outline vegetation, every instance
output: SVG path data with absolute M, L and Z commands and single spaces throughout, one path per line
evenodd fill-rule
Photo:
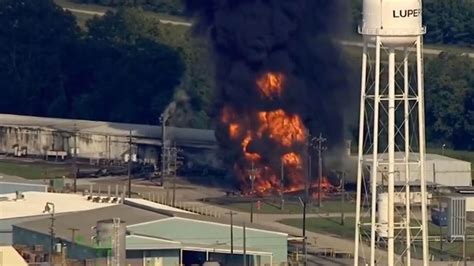
M 60 164 L 56 165 L 50 164 L 42 164 L 21 162 L 5 161 L 0 161 L 0 173 L 7 175 L 17 176 L 29 179 L 46 179 L 60 177 L 65 176 L 69 176 L 71 172 L 71 168 L 67 165 Z
M 85 4 L 94 4 L 113 7 L 140 7 L 146 10 L 174 15 L 183 15 L 185 7 L 184 2 L 180 0 L 70 0 L 76 3 Z
M 461 149 L 474 150 L 474 61 L 466 56 L 461 56 L 448 53 L 442 53 L 439 57 L 426 61 L 426 79 L 425 83 L 426 105 L 427 138 L 432 142 L 440 144 L 444 143 L 456 149 Z
M 340 225 L 340 217 L 331 217 L 329 218 L 308 218 L 306 226 L 307 230 L 314 232 L 328 234 L 348 239 L 354 239 L 355 223 L 355 217 L 346 217 L 344 225 Z M 439 242 L 430 242 L 430 253 L 434 255 L 438 258 L 447 259 L 458 259 L 462 254 L 462 242 L 447 242 L 443 243 L 443 250 Z M 285 219 L 280 221 L 281 223 L 295 227 L 302 228 L 302 219 Z M 439 226 L 429 223 L 428 230 L 430 236 L 439 236 L 440 232 Z M 468 256 L 474 255 L 473 243 L 468 243 Z M 467 230 L 469 236 L 474 234 L 474 228 L 469 227 Z M 420 250 L 419 242 L 411 246 L 414 249 Z M 442 236 L 446 235 L 446 228 L 442 228 L 441 232 Z M 401 246 L 397 250 L 401 251 Z M 416 252 L 412 254 L 416 257 Z
M 262 214 L 299 214 L 303 212 L 302 205 L 298 202 L 285 202 L 283 210 L 281 210 L 279 201 L 261 201 L 260 209 L 257 209 L 255 202 L 254 205 L 254 212 Z M 324 201 L 322 209 L 313 204 L 308 204 L 307 211 L 309 213 L 320 213 L 323 215 L 327 213 L 338 213 L 341 211 L 341 207 L 344 212 L 355 212 L 355 206 L 354 202 L 346 202 L 341 206 L 341 201 Z M 223 203 L 221 202 L 211 201 L 210 203 L 214 204 L 218 204 L 223 207 L 234 210 L 244 212 L 251 212 L 251 202 L 227 202 Z
M 180 84 L 185 66 L 178 52 L 169 46 L 158 41 L 155 22 L 141 16 L 134 10 L 123 10 L 116 13 L 109 13 L 101 18 L 95 18 L 87 23 L 88 32 L 80 31 L 73 16 L 56 5 L 50 0 L 41 1 L 29 0 L 23 1 L 5 0 L 0 3 L 0 40 L 2 44 L 0 58 L 0 84 L 3 94 L 0 100 L 0 112 L 57 117 L 68 117 L 112 121 L 146 123 L 156 122 L 155 114 L 163 111 L 173 96 L 174 88 Z

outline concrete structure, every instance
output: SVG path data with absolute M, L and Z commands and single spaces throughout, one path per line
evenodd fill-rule
M 426 154 L 425 159 L 425 175 L 427 184 L 433 185 L 450 187 L 461 186 L 472 186 L 471 167 L 471 163 L 467 161 L 464 161 L 449 157 L 435 154 Z M 410 164 L 408 169 L 410 182 L 419 183 L 420 177 L 419 165 L 417 163 L 419 160 L 419 153 L 410 153 Z M 388 155 L 386 154 L 379 154 L 378 157 L 380 160 L 376 180 L 377 184 L 387 184 L 388 169 L 387 162 Z M 404 184 L 406 177 L 406 171 L 405 166 L 397 164 L 394 168 L 395 173 L 394 178 L 395 185 Z M 372 163 L 372 155 L 364 155 L 364 164 L 370 176 L 372 173 L 371 169 Z M 395 152 L 395 161 L 402 162 L 405 158 L 405 154 L 402 152 Z
M 363 16 L 359 30 L 364 39 L 364 45 L 362 53 L 360 110 L 359 126 L 357 188 L 355 247 L 354 255 L 366 258 L 365 265 L 385 264 L 391 266 L 400 263 L 410 265 L 412 260 L 413 235 L 421 235 L 422 265 L 428 265 L 428 229 L 426 179 L 426 160 L 424 95 L 422 47 L 426 28 L 422 26 L 422 0 L 363 0 Z M 421 198 L 421 214 L 420 221 L 413 222 L 411 203 L 412 170 L 417 173 Z M 387 219 L 378 220 L 376 215 L 378 191 L 387 191 Z M 361 213 L 364 179 L 370 183 L 370 212 Z M 404 193 L 405 197 L 402 216 L 395 209 L 395 191 Z M 387 227 L 386 237 L 381 239 L 384 243 L 376 243 L 376 231 L 383 226 Z M 359 249 L 366 235 L 370 240 L 370 250 L 366 251 Z M 402 168 L 406 174 L 404 179 L 398 178 L 399 185 L 397 185 L 397 174 Z M 387 246 L 387 257 L 382 259 L 380 255 L 382 246 Z M 366 230 L 364 224 L 366 219 L 370 220 L 370 232 Z M 386 178 L 386 182 L 376 182 L 380 171 L 383 179 Z M 401 56 L 396 54 L 395 49 L 401 49 L 405 52 Z M 410 48 L 416 48 L 414 57 L 409 55 Z M 370 165 L 370 175 L 365 175 L 366 165 Z M 395 253 L 395 242 L 399 247 L 399 255 Z M 402 230 L 404 234 L 395 233 L 395 229 Z M 354 265 L 359 265 L 359 259 L 354 259 Z M 419 151 L 419 155 L 413 155 L 414 150 Z M 397 152 L 403 155 L 397 159 Z M 369 49 L 370 45 L 375 45 L 374 49 Z M 387 62 L 384 67 L 381 62 Z M 401 222 L 394 222 L 400 218 Z
M 105 261 L 107 252 L 94 246 L 90 239 L 95 235 L 91 228 L 100 220 L 114 218 L 119 218 L 127 223 L 126 250 L 127 259 L 126 265 L 164 265 L 177 265 L 181 262 L 185 265 L 196 263 L 200 265 L 207 260 L 219 261 L 223 265 L 242 265 L 243 256 L 242 227 L 236 224 L 233 229 L 233 249 L 231 248 L 230 227 L 227 220 L 220 220 L 202 216 L 159 210 L 152 211 L 126 205 L 119 205 L 105 208 L 77 213 L 57 216 L 55 231 L 56 235 L 68 248 L 67 257 L 91 263 L 101 263 Z M 246 254 L 250 265 L 281 265 L 287 263 L 287 243 L 288 235 L 252 225 L 251 228 L 247 228 Z M 13 234 L 14 244 L 30 246 L 36 244 L 49 245 L 49 218 L 14 225 Z M 71 231 L 67 228 L 77 228 L 76 234 L 73 240 Z M 230 254 L 232 250 L 234 255 Z
M 14 193 L 18 191 L 23 192 L 33 191 L 40 192 L 47 192 L 48 190 L 48 186 L 46 185 L 38 184 L 34 183 L 30 183 L 6 182 L 0 182 L 0 195 L 3 194 Z
M 15 249 L 11 246 L 0 246 L 0 265 L 3 266 L 26 266 L 28 265 L 25 261 Z
M 21 222 L 42 219 L 49 216 L 49 214 L 42 213 L 47 202 L 53 203 L 55 206 L 55 212 L 58 216 L 64 213 L 83 211 L 115 205 L 110 203 L 96 203 L 86 200 L 86 198 L 79 195 L 51 193 L 30 191 L 30 192 L 22 192 L 23 197 L 21 199 L 17 199 L 16 193 L 4 194 L 0 195 L 0 244 L 6 245 L 12 244 L 12 225 Z
M 162 143 L 160 126 L 78 120 L 36 117 L 4 114 L 0 114 L 0 153 L 4 153 L 19 156 L 31 155 L 44 157 L 49 156 L 61 158 L 65 154 L 72 155 L 76 146 L 77 157 L 92 160 L 116 160 L 123 161 L 128 154 L 130 132 L 132 136 L 133 147 L 132 154 L 141 162 L 154 164 L 159 157 Z M 214 131 L 185 128 L 167 127 L 167 141 L 184 149 L 190 156 L 198 152 L 204 158 L 205 152 L 216 148 L 216 141 Z

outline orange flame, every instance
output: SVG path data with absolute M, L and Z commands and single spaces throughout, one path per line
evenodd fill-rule
M 293 152 L 285 154 L 282 157 L 283 164 L 286 166 L 294 166 L 301 167 L 302 163 L 301 158 L 300 156 Z
M 305 138 L 304 130 L 304 126 L 299 116 L 297 115 L 288 115 L 281 109 L 275 111 L 265 112 L 259 112 L 258 114 L 259 120 L 261 125 L 258 131 L 259 137 L 264 133 L 268 133 L 269 137 L 275 140 L 284 146 L 289 147 L 296 142 L 304 142 Z
M 242 142 L 242 148 L 246 159 L 250 161 L 256 161 L 260 159 L 261 158 L 259 154 L 257 153 L 251 153 L 247 151 L 248 146 L 252 140 L 252 138 L 250 132 L 247 132 L 247 134 L 243 141 Z
M 277 73 L 269 72 L 264 75 L 259 79 L 257 81 L 257 86 L 261 93 L 263 97 L 267 98 L 272 99 L 275 97 L 281 97 L 282 92 L 283 88 L 284 76 L 282 73 Z
M 254 176 L 254 193 L 262 195 L 278 192 L 295 192 L 304 190 L 304 172 L 302 155 L 297 152 L 303 147 L 306 138 L 305 128 L 301 118 L 296 114 L 289 113 L 279 107 L 272 110 L 262 110 L 251 113 L 237 114 L 234 109 L 226 105 L 222 110 L 221 120 L 227 127 L 229 137 L 234 140 L 240 142 L 242 155 L 247 163 L 235 162 L 234 169 L 245 185 L 243 189 L 249 192 L 250 184 L 249 175 Z M 268 72 L 256 81 L 257 88 L 263 99 L 272 101 L 282 96 L 285 81 L 285 77 L 282 73 Z M 282 187 L 280 176 L 280 166 L 274 165 L 275 161 L 271 160 L 258 150 L 253 149 L 249 151 L 252 141 L 273 140 L 274 143 L 266 145 L 276 145 L 274 152 L 279 152 L 280 159 L 284 166 L 284 187 Z M 322 186 L 323 191 L 330 190 L 331 185 L 326 178 Z M 318 187 L 318 182 L 313 182 L 309 188 Z M 253 164 L 256 168 L 252 170 L 246 169 Z
M 230 123 L 229 126 L 229 134 L 232 139 L 233 139 L 237 138 L 240 133 L 240 128 L 239 124 L 235 123 Z

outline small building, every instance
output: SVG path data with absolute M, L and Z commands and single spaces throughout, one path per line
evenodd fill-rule
M 425 175 L 427 184 L 445 187 L 468 186 L 472 186 L 471 167 L 471 163 L 469 162 L 449 157 L 436 154 L 426 154 Z M 403 184 L 406 179 L 404 160 L 405 160 L 405 156 L 404 152 L 395 152 L 395 159 L 396 163 L 395 168 L 395 184 Z M 377 183 L 382 184 L 387 184 L 388 158 L 388 153 L 379 154 L 379 170 L 377 173 Z M 419 153 L 410 153 L 409 163 L 411 163 L 409 169 L 411 182 L 419 182 L 419 165 L 416 163 L 419 159 Z M 371 175 L 372 159 L 372 155 L 364 155 L 364 164 L 366 167 L 366 173 Z
M 86 263 L 83 265 L 92 265 L 104 263 L 107 259 L 107 252 L 103 252 L 92 240 L 97 235 L 90 229 L 100 221 L 107 219 L 117 218 L 126 223 L 126 237 L 123 247 L 126 252 L 126 265 L 136 266 L 140 265 L 201 265 L 207 261 L 217 262 L 221 265 L 242 265 L 244 257 L 243 230 L 242 225 L 233 225 L 233 241 L 231 241 L 231 228 L 228 219 L 223 220 L 204 216 L 166 210 L 160 210 L 151 206 L 139 207 L 136 200 L 132 206 L 124 204 L 93 210 L 56 216 L 55 223 L 55 241 L 64 243 L 67 248 L 67 258 Z M 288 234 L 253 225 L 246 229 L 246 236 L 245 253 L 249 265 L 287 265 L 287 248 Z M 13 241 L 15 245 L 29 246 L 41 244 L 47 247 L 50 242 L 50 218 L 20 223 L 13 226 Z M 75 228 L 75 235 L 72 234 L 71 228 Z
M 25 192 L 0 194 L 0 245 L 12 245 L 12 225 L 18 223 L 42 219 L 51 215 L 44 213 L 44 209 L 47 202 L 55 204 L 55 214 L 60 215 L 66 213 L 95 209 L 115 205 L 111 203 L 102 203 L 89 201 L 84 197 L 80 195 L 68 194 L 51 193 L 35 191 L 27 191 Z

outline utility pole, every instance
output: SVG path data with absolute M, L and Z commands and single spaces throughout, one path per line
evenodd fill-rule
M 235 254 L 234 253 L 234 249 L 233 242 L 234 244 L 233 237 L 233 215 L 237 213 L 235 212 L 231 211 L 226 213 L 224 213 L 230 215 L 230 240 L 231 244 L 230 242 L 231 255 Z
M 244 221 L 243 226 L 243 266 L 247 266 L 247 262 L 246 249 L 246 226 Z
M 131 198 L 131 192 L 132 188 L 131 183 L 131 175 L 132 157 L 132 130 L 130 130 L 129 135 L 129 144 L 128 161 L 128 197 Z
M 73 163 L 72 161 L 73 167 L 73 179 L 74 177 L 73 185 L 73 189 L 74 193 L 77 193 L 77 178 L 78 172 L 77 161 L 77 128 L 76 123 L 74 123 L 73 136 Z
M 253 212 L 254 206 L 253 208 L 254 202 L 254 182 L 256 178 L 257 169 L 254 166 L 254 162 L 252 162 L 252 167 L 249 171 L 249 178 L 251 182 L 251 188 L 250 195 L 251 199 L 250 212 L 250 222 L 253 223 L 253 216 L 254 210 Z
M 167 172 L 167 166 L 166 168 L 167 161 L 166 150 L 167 146 L 166 137 L 166 123 L 168 118 L 164 112 L 160 117 L 161 131 L 162 135 L 161 160 L 161 184 L 164 188 L 164 182 L 165 176 Z
M 341 225 L 344 225 L 345 223 L 344 202 L 345 204 L 345 172 L 343 171 L 338 174 L 340 178 L 341 190 Z
M 55 239 L 55 223 L 54 225 L 55 219 L 55 207 L 54 203 L 47 202 L 44 208 L 43 213 L 47 213 L 51 214 L 50 233 L 50 248 L 49 261 L 49 265 L 53 265 L 53 258 Z
M 316 142 L 315 149 L 317 150 L 318 154 L 318 172 L 319 172 L 318 176 L 319 180 L 318 185 L 318 207 L 321 208 L 322 206 L 322 177 L 323 179 L 322 172 L 322 153 L 327 149 L 324 145 L 324 144 L 327 140 L 325 137 L 324 139 L 321 133 L 320 133 L 319 137 L 315 138 L 312 139 L 312 141 Z
M 178 170 L 179 165 L 178 164 L 178 159 L 180 159 L 178 156 L 179 152 L 183 151 L 174 145 L 173 147 L 169 149 L 169 154 L 170 152 L 169 159 L 171 163 L 170 168 L 173 174 L 173 178 L 172 197 L 172 205 L 175 206 L 176 190 L 177 168 Z
M 280 198 L 281 196 L 280 203 L 280 209 L 283 210 L 284 208 L 284 163 L 282 159 L 281 162 L 281 169 L 280 186 Z
M 309 195 L 309 184 L 308 184 L 310 172 L 310 159 L 309 152 L 310 142 L 309 140 L 310 136 L 307 130 L 306 133 L 306 143 L 304 151 L 304 162 L 305 162 L 303 166 L 304 176 L 304 190 L 303 211 L 303 243 L 304 261 L 304 265 L 307 266 L 307 247 L 306 226 L 306 212 Z

